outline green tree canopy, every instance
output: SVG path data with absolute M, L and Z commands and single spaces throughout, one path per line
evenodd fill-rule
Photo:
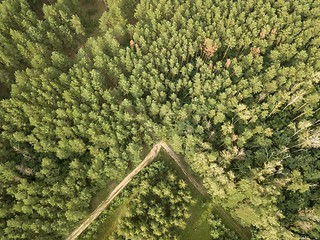
M 0 5 L 0 70 L 1 82 L 11 87 L 10 98 L 1 101 L 1 143 L 5 146 L 2 150 L 0 185 L 4 187 L 2 191 L 0 216 L 5 239 L 28 239 L 36 237 L 46 239 L 63 238 L 88 213 L 91 196 L 110 179 L 121 179 L 127 171 L 138 163 L 145 152 L 155 142 L 164 139 L 178 152 L 184 155 L 193 171 L 201 177 L 209 194 L 236 219 L 252 229 L 255 239 L 295 239 L 300 237 L 319 238 L 318 218 L 319 206 L 319 136 L 320 26 L 320 1 L 297 1 L 251 0 L 245 1 L 209 0 L 199 1 L 189 0 L 107 1 L 110 9 L 100 18 L 100 33 L 89 39 L 78 1 L 58 1 L 53 4 L 43 4 L 42 17 L 31 9 L 29 1 L 3 1 Z

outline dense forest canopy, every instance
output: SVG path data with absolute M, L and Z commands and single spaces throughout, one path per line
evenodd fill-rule
M 101 17 L 92 6 L 102 9 L 104 1 L 82 0 L 33 1 L 29 0 L 1 0 L 0 5 L 0 112 L 0 239 L 63 239 L 89 214 L 91 201 L 108 183 L 122 179 L 132 168 L 138 164 L 155 142 L 163 139 L 185 158 L 193 172 L 200 176 L 212 200 L 225 209 L 244 226 L 250 228 L 254 239 L 320 239 L 320 113 L 319 109 L 320 89 L 320 0 L 277 1 L 273 0 L 162 0 L 106 1 L 107 7 Z M 115 206 L 133 193 L 139 184 L 146 188 L 132 200 L 132 208 L 110 237 L 115 239 L 150 238 L 175 239 L 175 230 L 185 228 L 194 199 L 188 188 L 164 162 L 158 163 L 141 175 L 132 186 L 125 191 Z M 210 236 L 214 239 L 236 239 L 235 233 L 227 229 L 214 214 L 209 213 Z M 95 224 L 83 238 L 94 239 L 98 228 Z M 146 227 L 145 218 L 153 223 Z

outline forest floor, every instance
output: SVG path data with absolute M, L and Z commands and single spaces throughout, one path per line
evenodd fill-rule
M 0 99 L 4 98 L 8 98 L 10 96 L 10 92 L 8 88 L 2 83 L 0 81 Z
M 81 8 L 85 10 L 87 13 L 91 22 L 93 22 L 96 26 L 93 27 L 92 32 L 90 32 L 90 36 L 88 37 L 94 37 L 98 36 L 100 31 L 99 26 L 99 20 L 103 13 L 108 9 L 106 3 L 102 0 L 93 0 L 93 3 L 89 3 L 84 0 L 83 0 L 79 3 L 81 4 Z
M 107 208 L 112 201 L 131 181 L 133 177 L 137 175 L 140 171 L 150 163 L 151 163 L 154 158 L 157 157 L 162 147 L 166 152 L 176 163 L 185 176 L 189 181 L 198 191 L 199 199 L 205 199 L 209 197 L 205 190 L 204 186 L 197 181 L 189 169 L 187 163 L 182 160 L 164 141 L 160 141 L 153 147 L 143 161 L 122 180 L 110 193 L 108 197 L 102 202 L 99 205 L 78 227 L 68 236 L 67 240 L 74 240 Z M 231 215 L 222 208 L 212 203 L 217 213 L 221 218 L 225 222 L 245 240 L 252 238 L 249 229 L 245 229 L 237 222 L 231 216 Z M 192 219 L 196 219 L 200 217 L 194 215 Z

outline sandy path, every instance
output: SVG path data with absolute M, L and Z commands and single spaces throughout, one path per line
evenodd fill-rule
M 135 176 L 155 158 L 159 153 L 162 147 L 169 156 L 173 159 L 195 188 L 204 196 L 208 196 L 204 186 L 195 179 L 189 170 L 187 164 L 181 159 L 178 156 L 170 147 L 168 144 L 163 141 L 161 141 L 154 145 L 154 146 L 142 162 L 120 182 L 102 203 L 90 214 L 88 218 L 84 220 L 80 226 L 76 229 L 68 236 L 67 240 L 74 240 L 93 222 L 112 201 L 130 182 L 134 176 Z M 227 219 L 232 225 L 234 230 L 241 236 L 245 239 L 251 239 L 250 232 L 245 232 L 242 226 L 239 225 L 222 207 L 216 206 L 218 214 L 223 216 L 227 215 L 228 219 Z
M 75 239 L 90 225 L 101 213 L 111 202 L 122 190 L 124 188 L 125 188 L 135 175 L 136 175 L 147 165 L 157 156 L 162 146 L 158 143 L 154 145 L 154 146 L 149 153 L 141 163 L 131 172 L 121 181 L 109 195 L 106 200 L 103 201 L 90 215 L 84 222 L 68 236 L 67 240 L 73 240 Z
M 199 184 L 188 169 L 188 168 L 185 162 L 179 158 L 177 154 L 168 146 L 168 144 L 162 141 L 159 144 L 162 146 L 167 153 L 176 163 L 186 176 L 188 179 L 194 186 L 203 196 L 207 196 L 208 195 L 205 189 L 202 184 Z

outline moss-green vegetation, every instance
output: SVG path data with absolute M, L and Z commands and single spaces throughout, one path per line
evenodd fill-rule
M 117 228 L 118 225 L 121 220 L 126 214 L 130 209 L 130 207 L 129 207 L 133 197 L 134 197 L 138 194 L 134 193 L 133 193 L 131 197 L 130 197 L 115 210 L 112 215 L 107 218 L 106 219 L 102 224 L 100 224 L 97 236 L 97 240 L 107 240 Z
M 98 190 L 97 194 L 93 197 L 92 198 L 90 205 L 90 207 L 93 211 L 103 200 L 105 200 L 110 193 L 118 183 L 115 181 L 109 181 L 107 182 L 106 183 L 106 187 L 101 188 L 103 189 Z
M 207 240 L 211 240 L 209 220 L 211 206 L 210 203 L 206 203 L 199 199 L 198 199 L 195 205 L 190 208 L 190 216 L 186 221 L 187 224 L 185 229 L 180 231 L 179 232 L 179 239 L 198 240 L 198 239 Z

